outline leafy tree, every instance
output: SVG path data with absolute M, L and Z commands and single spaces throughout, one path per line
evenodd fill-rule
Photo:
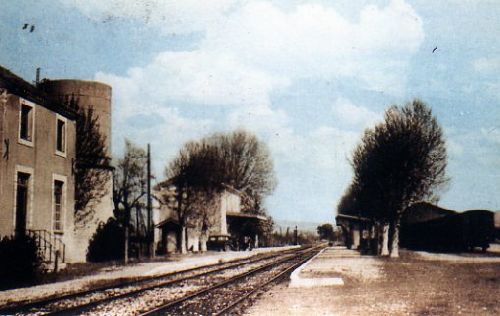
M 130 226 L 131 211 L 145 205 L 142 199 L 146 196 L 147 175 L 146 166 L 146 162 L 143 158 L 147 155 L 144 150 L 133 145 L 130 141 L 126 140 L 126 147 L 124 157 L 117 162 L 114 177 L 113 201 L 114 205 L 115 217 L 123 223 L 124 231 L 124 262 L 128 263 L 128 253 Z
M 87 254 L 87 260 L 91 262 L 102 262 L 118 260 L 123 260 L 124 256 L 124 247 L 118 247 L 116 246 L 124 244 L 124 228 L 122 224 L 114 218 L 112 216 L 105 224 L 101 222 L 95 233 L 89 243 Z
M 108 194 L 106 186 L 111 177 L 111 168 L 109 163 L 109 159 L 106 155 L 105 136 L 100 133 L 98 118 L 95 114 L 92 108 L 85 109 L 78 106 L 78 116 L 76 124 L 76 161 L 74 166 L 75 178 L 75 219 L 76 223 L 83 224 L 92 219 L 94 209 L 90 207 L 92 203 L 98 203 L 101 198 Z
M 445 143 L 442 131 L 436 119 L 432 114 L 431 109 L 418 99 L 402 107 L 392 106 L 385 112 L 384 121 L 373 128 L 365 131 L 361 143 L 354 151 L 352 163 L 354 174 L 352 193 L 356 193 L 356 197 L 368 202 L 359 204 L 369 206 L 364 215 L 370 215 L 381 222 L 390 224 L 391 256 L 398 257 L 399 223 L 402 212 L 413 203 L 422 200 L 436 201 L 438 199 L 437 190 L 449 181 L 445 174 L 447 159 Z
M 325 223 L 327 224 L 323 224 L 317 227 L 317 232 L 321 240 L 322 239 L 329 240 L 333 240 L 334 236 L 334 232 L 333 227 L 331 224 Z

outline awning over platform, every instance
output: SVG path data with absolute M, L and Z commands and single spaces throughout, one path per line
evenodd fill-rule
M 368 218 L 359 216 L 355 216 L 343 214 L 339 214 L 336 216 L 336 220 L 337 224 L 341 221 L 359 222 L 370 222 L 373 221 Z
M 247 218 L 251 219 L 255 219 L 263 221 L 267 221 L 268 220 L 267 217 L 260 215 L 244 213 L 236 212 L 227 212 L 226 215 L 228 217 Z

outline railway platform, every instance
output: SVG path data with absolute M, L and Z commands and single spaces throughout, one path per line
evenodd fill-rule
M 361 257 L 358 251 L 345 249 L 344 247 L 329 247 L 324 249 L 319 253 L 301 266 L 292 273 L 290 277 L 290 287 L 308 287 L 331 286 L 338 286 L 345 285 L 340 273 L 335 267 L 335 261 L 331 259 L 357 258 Z
M 358 283 L 370 282 L 382 277 L 381 262 L 372 256 L 363 256 L 357 251 L 348 249 L 344 247 L 328 247 L 302 265 L 291 274 L 289 284 L 281 284 L 262 295 L 258 301 L 243 314 L 246 315 L 318 315 L 337 315 L 330 296 L 346 287 L 351 289 L 354 282 Z M 280 300 L 283 304 L 275 304 L 276 300 Z
M 351 277 L 362 280 L 369 280 L 378 278 L 380 273 L 379 268 L 380 263 L 376 261 L 373 257 L 360 255 L 359 251 L 348 249 L 344 247 L 328 247 L 293 272 L 290 279 L 289 287 L 310 287 L 333 286 L 339 286 L 344 285 L 346 280 L 343 279 L 342 275 L 348 275 Z

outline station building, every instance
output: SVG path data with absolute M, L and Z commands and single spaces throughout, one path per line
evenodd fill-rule
M 223 190 L 201 205 L 199 213 L 187 220 L 187 250 L 196 252 L 210 250 L 228 250 L 231 242 L 240 237 L 244 237 L 252 241 L 252 247 L 258 247 L 259 239 L 258 234 L 250 230 L 245 231 L 244 226 L 250 224 L 257 224 L 268 219 L 264 216 L 242 212 L 242 193 L 230 186 L 225 185 Z M 178 213 L 174 210 L 177 205 L 167 202 L 164 197 L 171 197 L 176 189 L 173 185 L 168 185 L 168 181 L 157 187 L 154 194 L 158 202 L 154 217 L 156 230 L 155 237 L 156 251 L 160 254 L 173 253 L 180 249 L 181 228 L 178 217 Z
M 32 85 L 3 67 L 0 68 L 0 237 L 27 234 L 35 237 L 46 261 L 75 262 L 84 262 L 90 233 L 95 231 L 98 221 L 105 220 L 112 215 L 112 191 L 106 196 L 92 205 L 98 211 L 95 218 L 82 229 L 75 226 L 74 214 L 75 188 L 73 168 L 76 160 L 76 129 L 77 111 L 72 105 L 95 108 L 108 141 L 107 147 L 110 151 L 111 127 L 111 87 L 100 83 L 75 80 L 44 81 L 43 83 Z M 71 98 L 79 102 L 68 102 Z M 108 186 L 112 188 L 112 177 Z

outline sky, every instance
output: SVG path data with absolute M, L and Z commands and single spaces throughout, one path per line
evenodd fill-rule
M 270 148 L 278 181 L 276 191 L 265 200 L 269 214 L 279 220 L 333 222 L 337 204 L 353 177 L 349 160 L 364 131 L 380 121 L 386 108 L 393 104 L 402 105 L 417 97 L 429 105 L 444 130 L 449 158 L 447 172 L 452 181 L 441 192 L 440 206 L 456 210 L 477 209 L 500 210 L 500 40 L 500 2 L 456 0 L 442 1 L 379 1 L 221 0 L 215 1 L 173 0 L 20 0 L 2 2 L 0 13 L 0 64 L 29 81 L 34 81 L 36 67 L 42 67 L 42 78 L 98 80 L 113 87 L 112 151 L 115 159 L 123 153 L 125 137 L 142 147 L 151 142 L 154 172 L 158 180 L 164 178 L 164 169 L 186 141 L 200 138 L 215 132 L 225 132 L 243 128 L 256 134 Z M 21 28 L 26 23 L 36 26 L 33 32 Z

